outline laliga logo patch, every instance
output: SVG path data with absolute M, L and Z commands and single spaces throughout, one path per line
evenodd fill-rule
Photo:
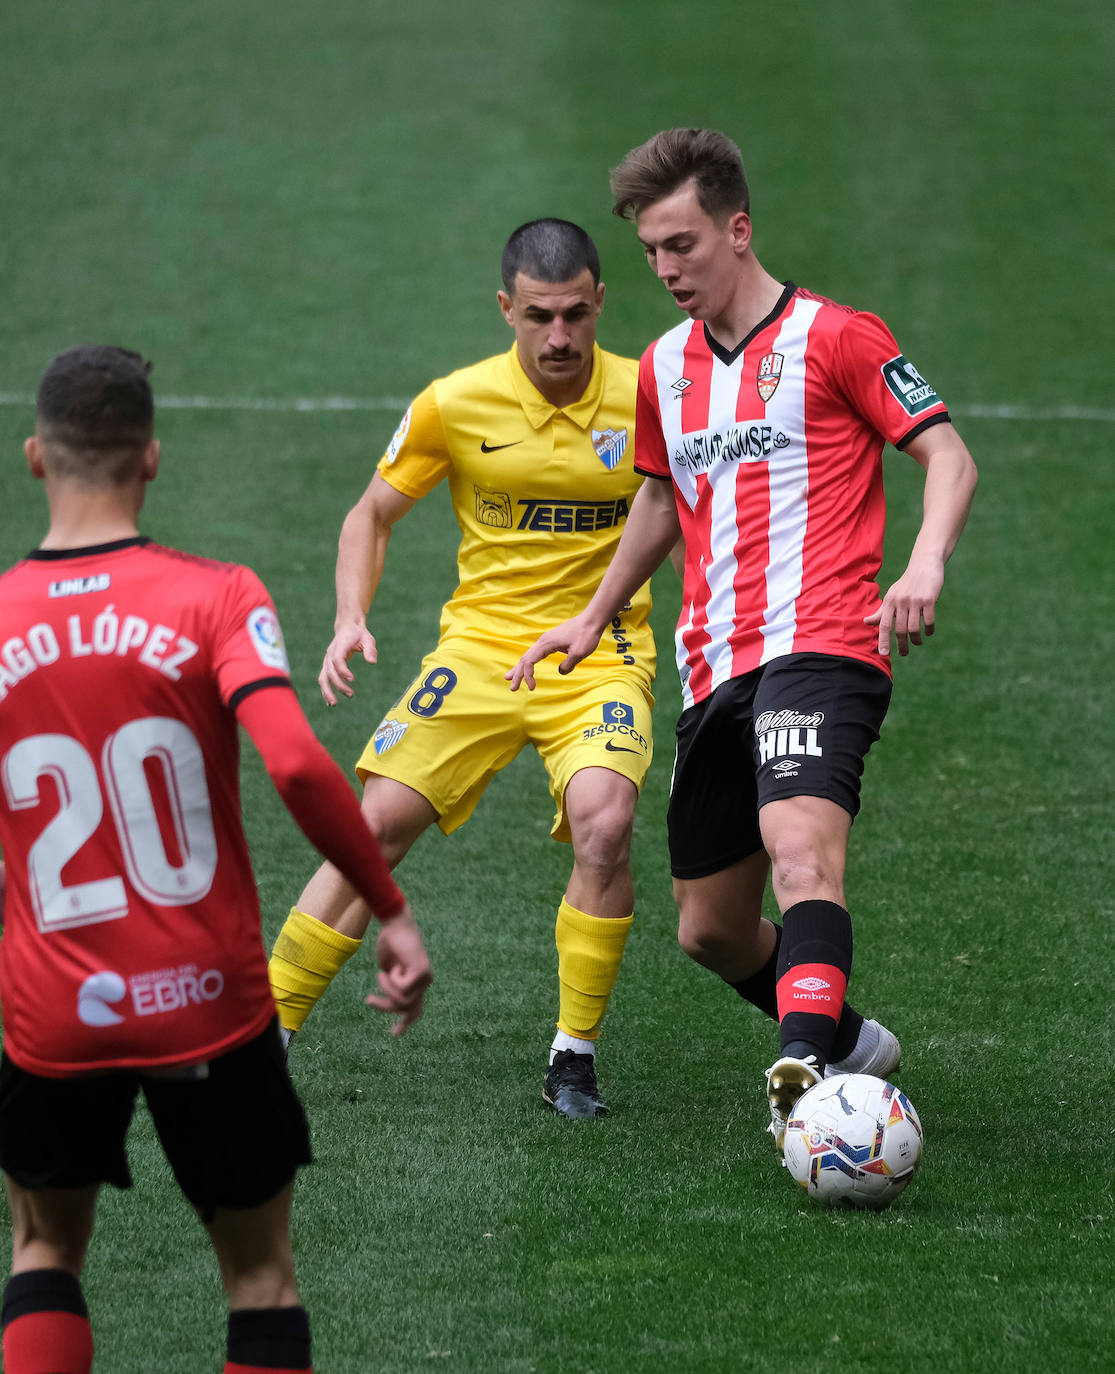
M 760 361 L 756 378 L 756 383 L 759 396 L 765 402 L 769 401 L 778 387 L 784 362 L 784 355 L 776 352 L 771 352 L 762 357 Z
M 92 1027 L 106 1027 L 119 1024 L 125 1019 L 107 1004 L 122 1001 L 126 992 L 125 982 L 119 974 L 109 971 L 100 971 L 85 978 L 78 991 L 78 1018 L 84 1025 Z
M 264 665 L 281 671 L 288 675 L 290 671 L 282 634 L 277 617 L 271 607 L 261 606 L 252 610 L 248 616 L 247 625 L 249 636 L 259 658 Z
M 610 428 L 602 431 L 592 429 L 591 436 L 594 449 L 608 471 L 613 471 L 618 465 L 627 446 L 628 432 L 627 428 L 617 431 Z
M 412 407 L 408 407 L 389 444 L 385 454 L 385 460 L 388 465 L 394 462 L 409 431 L 412 417 Z
M 375 731 L 372 739 L 373 747 L 377 756 L 386 752 L 399 742 L 405 735 L 409 727 L 409 723 L 401 722 L 391 719 L 385 719 Z

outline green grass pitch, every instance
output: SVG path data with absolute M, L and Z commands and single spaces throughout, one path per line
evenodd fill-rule
M 907 1053 L 902 1081 L 927 1127 L 924 1166 L 908 1193 L 884 1216 L 821 1213 L 780 1172 L 763 1125 L 762 1077 L 775 1032 L 677 949 L 663 813 L 678 695 L 669 651 L 677 585 L 668 569 L 657 578 L 658 756 L 636 822 L 637 922 L 600 1051 L 610 1119 L 572 1125 L 544 1112 L 539 1086 L 556 1003 L 552 926 L 570 855 L 548 839 L 549 808 L 541 765 L 524 755 L 495 784 L 463 832 L 423 840 L 399 873 L 427 934 L 438 977 L 423 1021 L 399 1043 L 362 1004 L 372 960 L 351 963 L 303 1032 L 292 1063 L 313 1124 L 318 1163 L 299 1182 L 295 1222 L 301 1278 L 323 1374 L 809 1371 L 1089 1371 L 1113 1368 L 1113 879 L 1112 664 L 1115 660 L 1113 282 L 1109 187 L 1115 23 L 1102 0 L 1055 6 L 988 4 L 609 4 L 339 0 L 336 4 L 7 0 L 0 15 L 1 492 L 4 565 L 39 540 L 44 510 L 21 465 L 31 391 L 48 356 L 79 339 L 127 343 L 156 359 L 156 396 L 210 398 L 210 406 L 161 411 L 164 464 L 144 522 L 155 538 L 255 566 L 277 599 L 306 710 L 346 767 L 429 646 L 454 576 L 455 530 L 443 492 L 422 503 L 396 533 L 374 622 L 382 663 L 359 674 L 358 699 L 328 713 L 314 681 L 331 625 L 335 535 L 410 397 L 430 378 L 509 345 L 494 300 L 502 239 L 521 220 L 548 213 L 580 220 L 598 239 L 608 288 L 601 342 L 632 354 L 675 321 L 674 306 L 643 266 L 631 229 L 609 218 L 606 171 L 631 146 L 667 124 L 710 124 L 738 138 L 752 179 L 757 253 L 773 273 L 881 314 L 953 409 L 983 478 L 969 529 L 950 568 L 934 641 L 897 665 L 894 705 L 868 768 L 847 878 L 858 941 L 852 996 L 898 1031 Z M 133 1129 L 134 1195 L 105 1194 L 85 1280 L 102 1371 L 167 1374 L 221 1367 L 224 1317 L 215 1264 L 140 1115 Z M 315 861 L 249 756 L 243 787 L 269 942 Z M 888 454 L 889 572 L 901 566 L 920 512 L 919 472 Z M 291 410 L 298 398 L 357 397 L 363 410 Z M 273 410 L 223 408 L 230 398 L 273 402 Z

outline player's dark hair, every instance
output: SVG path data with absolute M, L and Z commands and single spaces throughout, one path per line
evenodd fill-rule
M 698 203 L 707 215 L 718 221 L 740 211 L 748 214 L 750 206 L 749 190 L 739 148 L 731 139 L 719 131 L 683 128 L 661 131 L 642 145 L 632 149 L 610 173 L 610 182 L 614 200 L 613 213 L 621 218 L 633 219 L 650 205 L 672 194 L 688 182 L 694 180 Z
M 97 484 L 126 482 L 135 474 L 140 459 L 153 434 L 154 404 L 148 376 L 152 365 L 135 352 L 120 347 L 104 345 L 78 345 L 57 355 L 49 364 L 38 387 L 36 407 L 37 432 L 50 452 L 53 472 Z
M 591 274 L 594 286 L 600 282 L 600 264 L 598 252 L 590 236 L 574 223 L 558 218 L 543 218 L 524 223 L 512 233 L 503 250 L 501 265 L 502 280 L 507 294 L 513 294 L 515 279 L 519 272 L 544 283 L 560 283 L 570 281 L 587 269 Z

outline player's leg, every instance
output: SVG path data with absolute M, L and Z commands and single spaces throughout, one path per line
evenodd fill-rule
M 3 1293 L 3 1351 L 6 1374 L 39 1374 L 46 1367 L 58 1374 L 87 1374 L 93 1359 L 92 1333 L 79 1279 L 92 1232 L 98 1191 L 105 1181 L 126 1189 L 131 1183 L 124 1146 L 136 1090 L 135 1079 L 122 1074 L 80 1079 L 46 1079 L 20 1069 L 5 1056 L 0 1067 L 0 1167 L 4 1171 L 12 1221 L 12 1274 Z
M 557 673 L 555 664 L 544 664 L 528 709 L 528 731 L 547 768 L 556 809 L 552 835 L 572 843 L 575 863 L 558 912 L 555 933 L 559 966 L 559 1015 L 543 1089 L 544 1100 L 561 1114 L 572 1117 L 603 1116 L 608 1110 L 597 1087 L 595 1053 L 604 1015 L 616 981 L 633 917 L 634 894 L 630 866 L 630 846 L 635 805 L 652 757 L 652 697 L 648 673 L 617 662 L 572 678 Z
M 269 975 L 283 1030 L 287 1037 L 300 1029 L 312 1009 L 341 968 L 358 949 L 373 914 L 339 871 L 332 865 L 324 862 L 310 879 L 279 933 L 269 964 Z M 366 778 L 361 809 L 390 867 L 394 868 L 438 815 L 429 801 L 414 789 L 394 779 L 371 774 Z
M 762 838 L 772 862 L 772 885 L 784 920 L 777 969 L 777 994 L 782 1056 L 767 1074 L 773 1133 L 796 1099 L 847 1048 L 837 1040 L 852 961 L 852 926 L 844 895 L 845 858 L 851 825 L 858 808 L 863 761 L 877 736 L 890 699 L 890 679 L 870 666 L 831 656 L 796 655 L 768 666 L 756 690 L 755 762 Z M 871 1023 L 861 1030 L 882 1029 Z
M 4 1367 L 8 1374 L 34 1374 L 47 1368 L 54 1374 L 86 1374 L 92 1368 L 93 1350 L 92 1334 L 80 1281 L 86 1250 L 92 1233 L 99 1185 L 70 1188 L 26 1189 L 6 1175 L 6 1186 L 12 1222 L 12 1275 L 4 1289 L 2 1314 Z
M 159 1138 L 180 1188 L 197 1211 L 215 1249 L 229 1306 L 227 1374 L 254 1374 L 260 1370 L 308 1373 L 311 1367 L 309 1319 L 299 1299 L 290 1241 L 290 1204 L 295 1173 L 311 1158 L 308 1127 L 283 1059 L 276 1021 L 260 1035 L 196 1071 L 143 1078 L 143 1088 Z
M 630 843 L 638 791 L 632 779 L 603 767 L 587 767 L 576 772 L 565 789 L 564 806 L 574 853 L 573 869 L 558 913 L 555 934 L 558 955 L 559 1005 L 557 1032 L 551 1047 L 550 1064 L 544 1084 L 544 1099 L 560 1113 L 573 1118 L 606 1115 L 608 1110 L 596 1084 L 594 1055 L 606 1009 L 616 982 L 632 920 L 634 894 L 630 866 Z
M 290 1240 L 290 1217 L 293 1181 L 272 1198 L 253 1208 L 219 1208 L 205 1226 L 216 1253 L 229 1309 L 226 1374 L 254 1374 L 258 1371 L 309 1371 L 311 1367 L 311 1341 L 309 1317 L 300 1301 Z

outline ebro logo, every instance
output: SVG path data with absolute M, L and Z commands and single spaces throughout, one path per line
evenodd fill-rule
M 218 968 L 199 971 L 195 964 L 150 971 L 133 976 L 127 983 L 120 974 L 104 969 L 85 978 L 78 991 L 78 1018 L 85 1025 L 92 1027 L 108 1027 L 120 1024 L 125 1018 L 115 1006 L 123 1002 L 130 991 L 131 1010 L 137 1015 L 145 1016 L 162 1014 L 215 1001 L 224 991 L 224 975 Z
M 119 974 L 108 970 L 96 972 L 85 979 L 78 990 L 78 1018 L 83 1024 L 93 1027 L 106 1027 L 121 1023 L 125 1019 L 108 1004 L 121 1002 L 127 992 L 125 982 Z

